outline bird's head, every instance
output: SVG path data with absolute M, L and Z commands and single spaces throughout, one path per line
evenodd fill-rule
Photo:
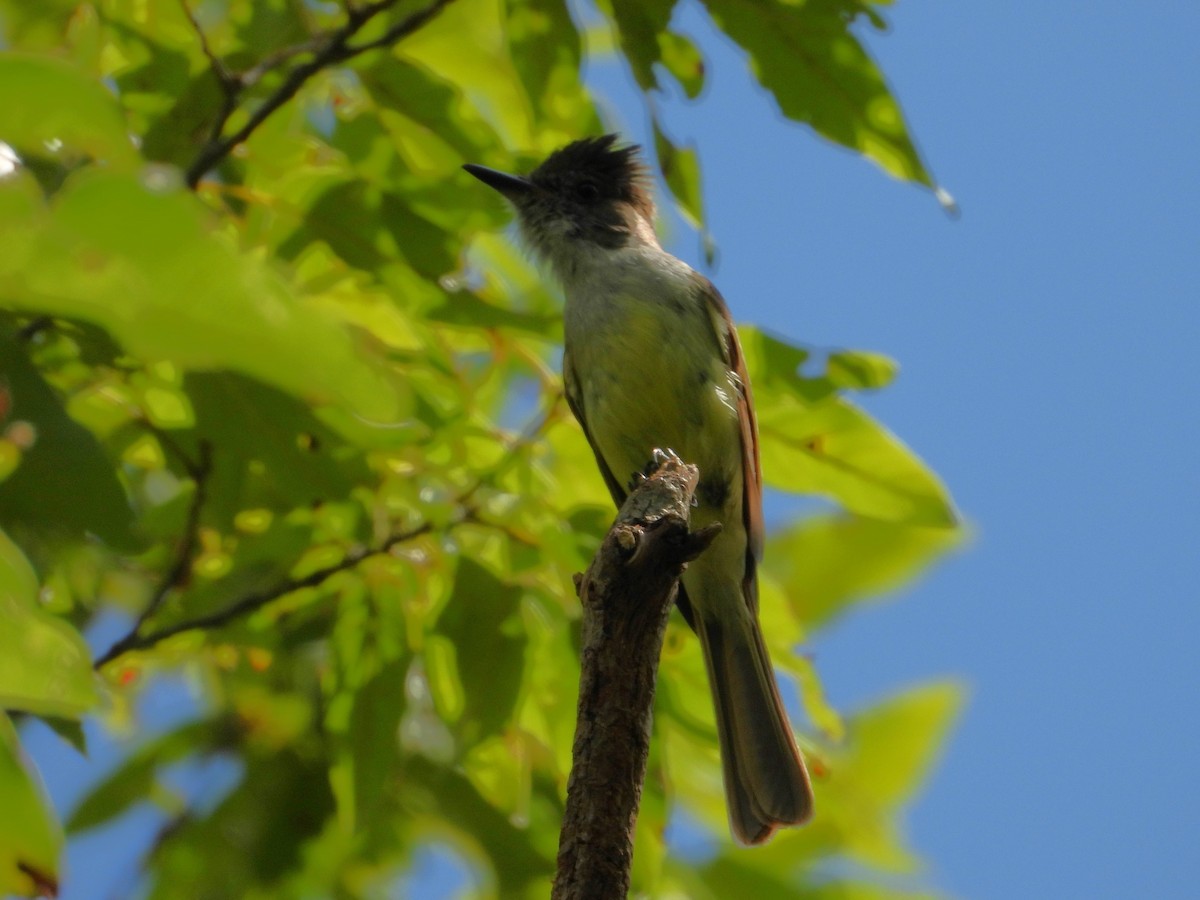
M 649 192 L 647 172 L 636 145 L 618 145 L 615 133 L 578 140 L 554 152 L 527 176 L 512 175 L 474 164 L 464 165 L 467 171 L 503 195 L 515 208 L 522 234 L 530 249 L 550 263 L 564 280 L 584 259 L 640 241 L 657 243 L 653 229 L 654 205 Z

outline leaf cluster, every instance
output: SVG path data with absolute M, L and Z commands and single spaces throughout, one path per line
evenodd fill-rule
M 557 371 L 560 302 L 502 233 L 507 213 L 458 169 L 467 160 L 518 171 L 566 141 L 601 128 L 598 109 L 580 81 L 583 41 L 566 3 L 538 0 L 356 3 L 3 0 L 0 4 L 0 139 L 7 148 L 0 201 L 0 707 L 47 719 L 82 748 L 81 718 L 136 731 L 139 696 L 166 673 L 182 673 L 203 697 L 193 721 L 141 743 L 65 817 L 68 835 L 109 827 L 136 804 L 156 804 L 164 826 L 143 864 L 148 897 L 387 897 L 420 847 L 450 846 L 483 895 L 544 896 L 553 865 L 573 728 L 578 666 L 577 608 L 570 575 L 585 568 L 613 512 L 582 435 L 568 416 Z M 952 684 L 928 685 L 846 718 L 826 703 L 815 668 L 795 647 L 861 599 L 915 575 L 961 539 L 947 491 L 917 457 L 847 397 L 887 386 L 896 366 L 874 353 L 831 353 L 815 375 L 808 351 L 748 328 L 742 334 L 758 406 L 764 467 L 772 488 L 827 497 L 835 511 L 795 522 L 769 538 L 762 611 L 776 661 L 796 680 L 811 727 L 802 740 L 817 773 L 819 819 L 750 856 L 727 846 L 711 710 L 697 646 L 680 623 L 672 624 L 662 666 L 654 750 L 639 823 L 634 889 L 647 895 L 734 896 L 757 884 L 773 896 L 901 897 L 874 876 L 917 866 L 898 833 L 897 814 L 934 758 L 959 700 Z M 930 183 L 885 83 L 855 33 L 858 19 L 879 23 L 876 5 L 855 0 L 761 3 L 709 0 L 712 20 L 743 48 L 783 111 L 904 178 Z M 35 895 L 55 880 L 64 832 L 40 795 L 11 722 L 0 713 L 0 891 Z M 648 98 L 671 79 L 696 98 L 706 81 L 700 48 L 671 27 L 672 3 L 608 0 L 606 26 Z M 654 151 L 666 189 L 693 223 L 703 226 L 698 155 L 672 142 L 651 101 Z M 199 807 L 174 794 L 164 775 L 178 763 L 217 757 L 237 762 L 236 785 Z M 701 862 L 671 850 L 664 835 L 677 805 L 712 830 L 715 850 Z M 129 633 L 93 660 L 81 635 L 102 615 L 127 619 Z M 861 864 L 861 879 L 830 881 L 820 867 L 839 857 Z

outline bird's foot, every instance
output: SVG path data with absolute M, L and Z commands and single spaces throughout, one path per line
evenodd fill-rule
M 682 459 L 671 449 L 654 448 L 651 458 L 642 470 L 633 474 L 627 489 L 631 492 L 635 489 L 668 462 L 682 463 Z

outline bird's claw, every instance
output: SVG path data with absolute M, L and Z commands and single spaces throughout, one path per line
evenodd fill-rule
M 671 449 L 654 448 L 651 458 L 641 471 L 633 473 L 629 486 L 629 491 L 633 490 L 662 468 L 668 462 L 682 463 L 681 457 Z

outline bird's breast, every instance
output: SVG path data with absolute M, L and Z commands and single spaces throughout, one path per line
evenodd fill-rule
M 684 285 L 658 284 L 652 297 L 629 289 L 569 297 L 566 320 L 566 343 L 578 385 L 585 425 L 616 479 L 623 482 L 645 466 L 655 448 L 670 449 L 701 468 L 702 505 L 722 508 L 740 492 L 741 453 L 736 396 L 736 379 L 726 365 L 705 306 Z

